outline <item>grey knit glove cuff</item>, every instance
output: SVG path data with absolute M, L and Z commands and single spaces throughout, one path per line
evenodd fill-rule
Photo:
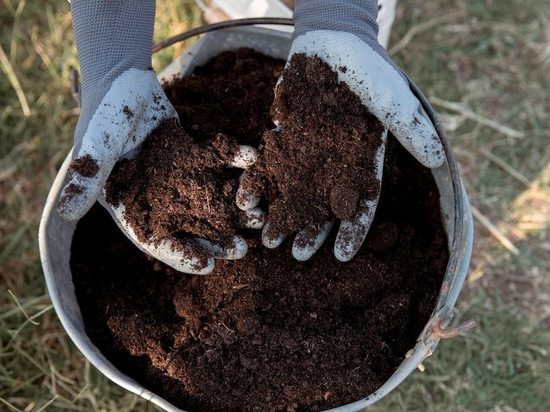
M 397 68 L 396 64 L 388 57 L 386 50 L 378 43 L 378 25 L 376 20 L 378 13 L 378 0 L 297 0 L 293 17 L 295 25 L 294 38 L 295 38 L 312 31 L 325 30 L 350 33 L 356 36 L 366 43 L 388 62 Z
M 151 55 L 155 13 L 155 0 L 72 0 L 71 5 L 73 27 L 81 73 L 81 113 L 75 133 L 75 148 L 77 152 L 82 138 L 95 111 L 116 78 L 129 69 L 147 70 L 151 68 Z

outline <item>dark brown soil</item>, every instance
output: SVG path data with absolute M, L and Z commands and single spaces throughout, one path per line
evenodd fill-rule
M 151 390 L 183 409 L 193 411 L 251 411 L 320 410 L 355 401 L 373 392 L 390 376 L 414 344 L 433 309 L 448 259 L 446 237 L 441 222 L 438 193 L 430 172 L 419 164 L 389 136 L 381 198 L 373 224 L 363 247 L 350 263 L 337 262 L 332 253 L 333 238 L 329 239 L 312 260 L 303 264 L 291 258 L 291 241 L 274 250 L 262 248 L 258 233 L 246 234 L 250 247 L 246 257 L 237 261 L 218 261 L 213 274 L 206 276 L 184 275 L 139 252 L 124 236 L 101 207 L 95 206 L 79 223 L 73 239 L 71 265 L 75 289 L 88 335 L 113 364 Z M 248 101 L 248 117 L 260 118 L 270 105 L 260 108 Z M 205 87 L 220 80 L 214 71 L 204 81 Z M 218 127 L 213 123 L 208 126 L 215 137 Z M 204 113 L 193 110 L 193 102 L 189 102 L 188 113 Z M 266 125 L 258 121 L 257 137 Z M 227 99 L 228 113 L 236 105 Z M 345 204 L 355 202 L 347 193 Z M 219 132 L 228 133 L 220 125 Z
M 188 238 L 195 236 L 222 243 L 233 237 L 240 226 L 240 215 L 235 203 L 236 187 L 241 170 L 227 170 L 226 165 L 233 158 L 238 144 L 251 143 L 257 147 L 264 130 L 273 126 L 269 118 L 268 110 L 273 97 L 273 89 L 285 62 L 260 55 L 249 49 L 241 49 L 235 52 L 224 53 L 196 70 L 195 74 L 185 79 L 177 79 L 166 86 L 167 94 L 177 110 L 184 129 L 172 121 L 165 122 L 149 136 L 136 159 L 119 162 L 110 176 L 107 186 L 107 201 L 114 205 L 125 204 L 125 217 L 142 242 L 159 242 L 166 237 L 179 241 L 179 247 L 193 247 Z M 129 111 L 125 111 L 128 117 L 133 114 Z
M 337 185 L 332 188 L 330 194 L 330 206 L 337 216 L 344 219 L 352 217 L 357 209 L 360 198 L 360 194 L 358 191 L 343 185 Z
M 97 173 L 99 171 L 99 167 L 95 159 L 94 159 L 89 155 L 85 155 L 81 157 L 74 159 L 71 163 L 69 169 L 69 173 L 77 173 L 85 177 L 94 177 Z
M 249 192 L 267 197 L 269 205 L 268 213 L 271 232 L 275 237 L 312 226 L 316 226 L 334 218 L 349 219 L 355 214 L 359 199 L 373 199 L 379 194 L 380 182 L 373 173 L 376 152 L 382 143 L 383 125 L 368 112 L 359 99 L 346 84 L 338 81 L 337 74 L 325 63 L 318 58 L 307 58 L 304 54 L 294 55 L 283 74 L 283 80 L 277 88 L 277 95 L 271 111 L 274 119 L 281 124 L 280 132 L 271 131 L 264 134 L 264 146 L 258 162 L 246 174 L 243 185 Z
M 284 61 L 259 54 L 250 49 L 243 48 L 233 52 L 224 52 L 201 67 L 197 67 L 192 75 L 183 80 L 163 85 L 168 97 L 176 109 L 182 124 L 188 126 L 188 132 L 196 139 L 211 139 L 220 132 L 236 138 L 240 144 L 258 145 L 264 131 L 274 127 L 270 116 L 269 109 L 273 102 L 273 89 L 284 67 Z
M 65 189 L 64 194 L 68 196 L 72 196 L 77 195 L 83 193 L 84 189 L 84 187 L 83 186 L 72 183 L 69 183 Z
M 108 202 L 116 206 L 121 202 L 125 207 L 125 217 L 134 229 L 140 241 L 147 242 L 152 238 L 159 240 L 166 238 L 182 238 L 190 234 L 216 241 L 223 241 L 236 233 L 238 222 L 238 210 L 234 204 L 237 180 L 235 173 L 229 173 L 224 170 L 236 147 L 236 141 L 220 133 L 216 139 L 205 144 L 196 144 L 176 121 L 171 120 L 164 123 L 149 136 L 136 159 L 119 162 L 109 179 L 106 188 Z
M 433 309 L 448 259 L 445 235 L 441 224 L 437 191 L 430 173 L 412 159 L 392 138 L 389 142 L 388 154 L 380 204 L 365 245 L 351 262 L 344 264 L 333 258 L 331 239 L 309 263 L 299 263 L 290 257 L 290 241 L 273 250 L 252 246 L 244 259 L 236 261 L 219 261 L 213 274 L 206 276 L 183 275 L 139 252 L 121 233 L 103 210 L 97 206 L 79 224 L 74 237 L 71 262 L 76 291 L 89 336 L 115 365 L 150 389 L 184 409 L 194 411 L 217 410 L 319 410 L 355 401 L 371 393 L 389 377 L 411 348 Z

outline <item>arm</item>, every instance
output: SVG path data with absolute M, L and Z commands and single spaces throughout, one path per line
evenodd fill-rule
M 72 0 L 71 9 L 73 28 L 81 72 L 81 113 L 75 133 L 75 147 L 78 151 L 83 136 L 93 115 L 115 80 L 128 70 L 133 69 L 141 71 L 151 70 L 151 54 L 155 12 L 155 0 Z
M 125 235 L 141 250 L 181 272 L 203 274 L 213 271 L 216 258 L 233 259 L 242 257 L 246 253 L 247 247 L 243 239 L 236 237 L 233 244 L 223 248 L 216 245 L 205 246 L 206 252 L 192 248 L 175 248 L 173 238 L 155 239 L 159 242 L 143 243 L 126 220 L 123 205 L 114 206 L 107 203 L 103 194 L 105 184 L 116 162 L 122 158 L 133 158 L 143 141 L 166 119 L 177 119 L 177 113 L 166 96 L 151 66 L 151 57 L 155 10 L 155 0 L 72 0 L 71 9 L 82 80 L 81 112 L 74 136 L 73 161 L 69 170 L 69 180 L 62 193 L 58 203 L 58 213 L 64 220 L 73 221 L 80 219 L 97 200 L 106 208 Z
M 74 135 L 73 165 L 86 161 L 88 168 L 71 167 L 70 180 L 63 192 L 58 205 L 58 212 L 65 220 L 77 220 L 83 216 L 99 197 L 112 168 L 119 159 L 138 147 L 150 132 L 167 118 L 176 118 L 177 114 L 165 95 L 151 67 L 151 55 L 155 10 L 155 0 L 74 0 L 71 4 L 74 31 L 82 78 L 81 112 Z

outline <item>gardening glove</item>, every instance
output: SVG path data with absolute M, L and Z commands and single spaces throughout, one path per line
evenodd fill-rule
M 111 205 L 106 199 L 104 190 L 98 200 L 109 212 L 119 227 L 126 235 L 140 250 L 151 255 L 157 259 L 179 271 L 194 274 L 208 274 L 215 268 L 215 259 L 233 260 L 242 258 L 246 255 L 248 248 L 247 242 L 240 236 L 234 236 L 222 246 L 202 238 L 195 237 L 179 240 L 167 237 L 161 239 L 149 238 L 150 242 L 144 243 L 140 241 L 139 237 L 130 223 L 126 220 L 124 204 Z M 253 165 L 257 159 L 257 152 L 253 147 L 239 144 L 238 149 L 232 159 L 227 163 L 227 167 L 244 169 Z M 264 212 L 257 208 L 240 212 L 240 227 L 248 229 L 259 229 L 263 226 L 265 219 Z
M 177 114 L 161 87 L 151 65 L 151 57 L 155 10 L 155 0 L 73 0 L 71 4 L 72 19 L 81 71 L 81 111 L 74 136 L 73 160 L 69 169 L 70 180 L 63 190 L 58 203 L 58 214 L 67 221 L 75 221 L 81 218 L 97 200 L 110 212 L 121 229 L 138 248 L 179 271 L 190 273 L 209 273 L 214 267 L 213 252 L 207 260 L 193 254 L 191 250 L 185 253 L 175 248 L 169 239 L 156 244 L 141 244 L 125 220 L 121 209 L 112 209 L 103 198 L 104 186 L 116 162 L 121 159 L 134 157 L 141 144 L 152 131 L 167 119 L 177 118 Z M 237 237 L 233 249 L 224 250 L 213 245 L 217 256 L 232 258 L 242 257 L 246 252 L 246 241 Z
M 422 109 L 420 103 L 410 90 L 408 81 L 377 40 L 377 0 L 297 0 L 294 13 L 295 31 L 288 61 L 296 54 L 304 54 L 311 57 L 316 56 L 329 65 L 338 76 L 360 99 L 365 106 L 399 141 L 425 167 L 436 168 L 444 162 L 444 153 L 436 131 Z M 352 219 L 341 222 L 334 246 L 334 253 L 337 259 L 344 262 L 351 260 L 362 245 L 373 220 L 380 193 L 374 200 L 362 199 L 357 213 Z M 309 259 L 321 246 L 331 230 L 333 222 L 326 222 L 312 234 L 311 230 L 299 232 L 294 241 L 292 251 L 294 257 L 302 262 Z M 264 246 L 274 249 L 284 241 L 286 233 L 273 233 L 268 217 L 262 235 Z M 260 199 L 241 185 L 237 198 L 237 204 L 243 211 L 256 207 Z M 375 168 L 370 171 L 380 182 L 382 178 L 386 137 L 386 132 L 382 137 L 383 143 L 377 154 Z M 285 81 L 283 75 L 278 84 Z

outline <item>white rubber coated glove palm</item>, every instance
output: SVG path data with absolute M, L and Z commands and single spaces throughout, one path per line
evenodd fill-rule
M 61 195 L 58 205 L 58 213 L 64 220 L 73 221 L 80 219 L 97 200 L 109 211 L 122 231 L 138 248 L 179 271 L 189 273 L 204 274 L 213 270 L 215 258 L 240 258 L 247 253 L 246 241 L 235 237 L 233 247 L 224 249 L 204 241 L 201 245 L 210 252 L 210 257 L 206 260 L 190 250 L 186 252 L 174 247 L 171 240 L 167 239 L 145 244 L 139 242 L 134 232 L 124 219 L 123 206 L 115 209 L 108 205 L 103 196 L 104 186 L 114 166 L 119 159 L 132 157 L 149 134 L 166 119 L 177 118 L 177 113 L 167 98 L 151 66 L 151 55 L 155 8 L 155 0 L 73 0 L 71 4 L 73 24 L 81 70 L 82 86 L 81 112 L 74 137 L 73 161 L 70 168 L 70 178 Z M 246 149 L 243 153 L 245 164 L 249 154 Z M 242 158 L 235 159 L 236 167 L 243 162 Z
M 296 29 L 288 60 L 295 54 L 303 53 L 307 56 L 317 56 L 331 67 L 338 75 L 339 80 L 345 82 L 360 98 L 362 102 L 418 161 L 430 168 L 439 167 L 444 162 L 444 153 L 435 129 L 424 113 L 418 100 L 411 91 L 406 79 L 377 40 L 377 0 L 343 0 L 336 2 L 329 0 L 298 0 L 294 14 Z M 334 255 L 341 261 L 349 261 L 359 250 L 370 228 L 378 202 L 377 198 L 373 200 L 363 200 L 354 218 L 341 222 L 334 247 Z M 293 256 L 300 261 L 309 259 L 324 242 L 333 226 L 333 222 L 325 222 L 313 236 L 311 230 L 298 233 L 293 245 Z M 272 233 L 269 218 L 263 229 L 263 242 L 266 247 L 273 248 L 281 244 L 286 234 Z M 257 206 L 259 198 L 239 187 L 238 205 L 241 209 L 247 210 Z M 382 137 L 384 143 L 377 154 L 377 164 L 372 172 L 381 182 L 387 130 Z M 344 66 L 347 70 L 338 70 Z

